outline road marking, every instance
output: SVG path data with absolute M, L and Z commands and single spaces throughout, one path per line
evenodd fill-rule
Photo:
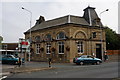
M 7 78 L 7 76 L 2 76 L 4 77 L 0 78 L 0 80 Z

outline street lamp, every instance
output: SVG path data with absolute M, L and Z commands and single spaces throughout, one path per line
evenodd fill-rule
M 29 10 L 23 7 L 22 8 L 22 9 L 28 11 L 30 14 L 30 39 L 29 37 L 30 44 L 30 48 L 31 46 L 32 39 L 31 36 L 31 29 L 32 17 L 32 12 Z M 29 53 L 29 62 L 30 60 L 30 51 Z
M 100 23 L 100 30 L 101 30 L 101 38 L 100 38 L 100 41 L 101 41 L 101 47 L 102 47 L 102 35 L 104 35 L 102 34 L 102 23 Z M 100 21 L 101 21 L 101 14 L 103 13 L 110 10 L 109 9 L 107 9 L 101 12 L 100 14 Z M 103 50 L 102 53 L 103 53 Z M 103 45 L 105 45 L 103 44 Z M 105 49 L 103 48 L 103 49 Z M 103 46 L 104 47 L 104 46 Z
M 101 36 L 101 44 L 102 42 L 102 24 L 100 24 Z M 109 10 L 110 9 L 107 9 L 103 11 L 100 13 L 100 21 L 101 19 L 101 14 Z

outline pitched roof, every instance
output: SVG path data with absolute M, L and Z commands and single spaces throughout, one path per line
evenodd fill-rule
M 31 29 L 31 31 L 34 31 L 42 29 L 49 28 L 54 26 L 57 27 L 58 25 L 69 24 L 70 23 L 83 25 L 92 26 L 99 26 L 103 27 L 103 26 L 100 19 L 97 14 L 94 7 L 89 7 L 89 6 L 83 10 L 84 12 L 84 13 L 83 17 L 70 15 L 65 16 L 50 20 L 46 21 L 45 21 L 43 16 L 40 16 L 35 25 L 35 27 L 34 25 Z M 30 30 L 29 30 L 24 33 L 30 32 Z
M 47 28 L 59 25 L 70 23 L 78 24 L 85 25 L 89 25 L 89 23 L 82 17 L 70 15 L 66 15 L 68 16 L 65 16 L 54 19 L 42 22 L 39 24 L 32 27 L 31 30 L 32 31 L 34 31 Z M 26 31 L 25 33 L 30 31 L 30 30 Z
M 91 19 L 91 25 L 94 26 L 99 25 L 103 26 L 100 20 L 100 19 L 97 14 L 94 7 L 91 7 L 89 6 L 82 11 L 84 11 L 84 15 L 83 16 L 88 23 L 90 24 L 90 17 Z

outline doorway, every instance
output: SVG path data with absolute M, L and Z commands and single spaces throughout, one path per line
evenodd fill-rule
M 102 49 L 101 44 L 96 44 L 96 58 L 102 59 Z

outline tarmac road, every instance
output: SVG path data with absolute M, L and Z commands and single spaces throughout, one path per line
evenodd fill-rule
M 52 64 L 52 67 L 56 67 L 56 69 L 46 70 L 45 70 L 34 72 L 19 73 L 15 74 L 12 75 L 7 77 L 8 78 L 118 78 L 118 62 L 110 62 L 108 63 L 103 63 L 99 65 L 82 65 L 82 66 L 71 63 L 56 63 Z M 36 65 L 34 65 L 35 67 L 40 66 L 48 66 L 48 64 L 46 63 L 40 63 Z

